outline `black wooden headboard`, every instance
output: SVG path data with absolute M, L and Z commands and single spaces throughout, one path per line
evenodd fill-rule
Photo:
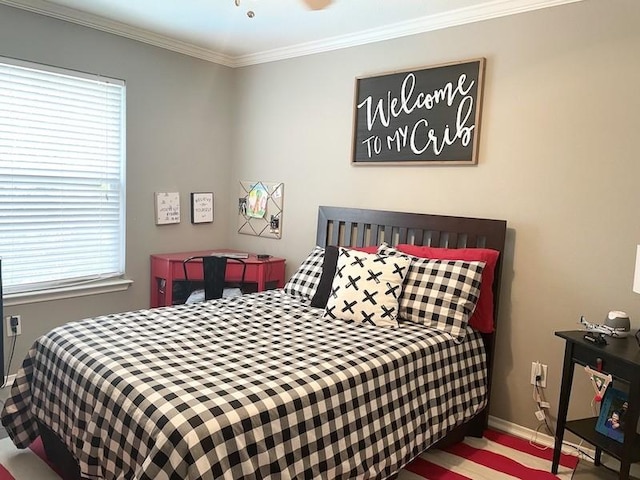
M 391 245 L 403 243 L 453 248 L 491 248 L 503 252 L 506 229 L 506 221 L 498 220 L 387 211 L 338 207 L 320 206 L 318 215 L 317 244 L 323 246 L 330 245 L 353 246 L 361 247 L 380 244 L 384 241 Z

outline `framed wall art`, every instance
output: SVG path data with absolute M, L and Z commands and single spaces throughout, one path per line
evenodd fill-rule
M 213 223 L 214 203 L 214 197 L 212 192 L 193 192 L 190 194 L 191 204 L 191 223 L 195 224 L 206 223 Z
M 180 197 L 179 192 L 160 192 L 154 194 L 155 212 L 155 221 L 156 225 L 175 224 L 180 223 Z
M 618 442 L 622 443 L 624 439 L 624 432 L 626 417 L 628 406 L 628 396 L 626 392 L 609 387 L 606 391 L 603 399 L 599 416 L 596 425 L 596 431 Z
M 485 58 L 469 60 L 360 78 L 356 79 L 352 155 L 351 165 L 472 165 L 477 163 L 482 100 Z
M 251 181 L 240 181 L 240 193 L 238 199 L 238 233 L 270 238 L 280 239 L 282 234 L 283 201 L 284 193 L 284 184 L 279 182 Z

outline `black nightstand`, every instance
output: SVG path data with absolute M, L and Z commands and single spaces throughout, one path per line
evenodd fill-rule
M 640 436 L 635 432 L 640 411 L 640 349 L 634 337 L 619 339 L 607 337 L 608 344 L 602 346 L 591 343 L 584 339 L 585 331 L 566 331 L 554 333 L 566 341 L 561 387 L 558 411 L 557 428 L 552 468 L 552 473 L 557 473 L 565 428 L 596 447 L 595 465 L 600 465 L 601 454 L 603 450 L 621 461 L 619 479 L 628 480 L 630 465 L 640 460 Z M 597 417 L 566 421 L 575 364 L 596 368 L 597 359 L 601 359 L 603 372 L 611 374 L 615 382 L 623 381 L 628 385 L 629 403 L 624 430 L 624 443 L 620 443 L 597 432 L 596 427 Z

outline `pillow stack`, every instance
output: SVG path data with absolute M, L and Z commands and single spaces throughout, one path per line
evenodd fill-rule
M 489 333 L 493 331 L 493 299 L 492 284 L 499 251 L 478 248 L 454 249 L 401 245 L 395 248 L 383 243 L 374 254 L 374 247 L 369 247 L 367 252 L 343 247 L 316 247 L 287 284 L 284 291 L 308 299 L 313 307 L 324 308 L 323 317 L 386 327 L 397 327 L 399 319 L 421 324 L 447 332 L 458 342 L 462 341 L 468 324 L 482 332 Z

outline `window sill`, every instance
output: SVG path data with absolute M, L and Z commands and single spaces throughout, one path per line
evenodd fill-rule
M 49 301 L 67 299 L 85 296 L 124 291 L 128 289 L 134 282 L 129 279 L 109 279 L 82 285 L 61 287 L 38 291 L 9 294 L 4 295 L 4 306 L 7 307 Z

